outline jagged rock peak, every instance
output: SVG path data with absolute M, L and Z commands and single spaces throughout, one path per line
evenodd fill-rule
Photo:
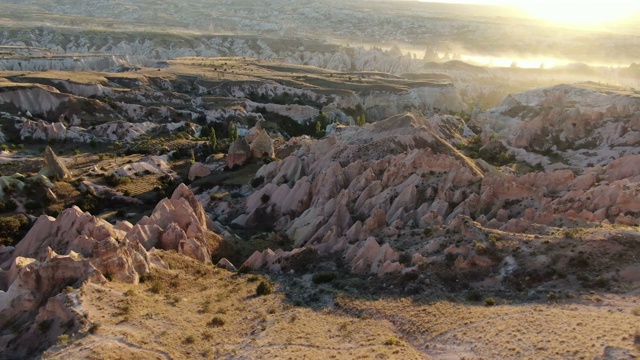
M 194 213 L 201 227 L 203 227 L 206 231 L 207 225 L 207 216 L 205 212 L 201 203 L 197 199 L 191 190 L 182 182 L 174 191 L 171 197 L 171 200 L 184 199 L 188 202 Z
M 259 135 L 255 139 L 251 144 L 251 155 L 256 158 L 269 157 L 274 157 L 275 155 L 274 143 L 270 136 L 264 131 L 260 131 Z
M 38 175 L 44 175 L 50 178 L 64 179 L 68 179 L 72 177 L 71 173 L 66 167 L 63 162 L 59 159 L 51 147 L 47 146 L 45 150 L 44 157 L 44 164 L 43 168 L 39 171 Z

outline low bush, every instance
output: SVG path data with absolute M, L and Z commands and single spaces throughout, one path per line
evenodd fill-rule
M 27 217 L 22 214 L 12 216 L 4 217 L 0 217 L 0 244 L 8 246 L 9 245 L 15 245 L 25 236 L 28 231 L 30 227 L 30 223 Z
M 384 345 L 389 346 L 396 346 L 400 344 L 400 341 L 398 339 L 394 338 L 387 338 L 389 339 L 385 340 Z
M 272 285 L 269 283 L 265 281 L 261 281 L 259 285 L 257 286 L 256 291 L 256 295 L 258 296 L 262 296 L 271 294 L 273 291 Z
M 3 202 L 0 202 L 0 213 L 14 211 L 17 207 L 17 205 L 13 200 L 9 199 Z
M 320 272 L 322 273 L 317 273 L 313 275 L 312 280 L 315 284 L 327 283 L 332 281 L 336 279 L 337 275 L 333 272 Z
M 114 187 L 121 185 L 126 184 L 131 182 L 131 179 L 127 177 L 119 177 L 113 173 L 112 174 L 106 175 L 104 177 L 105 181 L 109 186 Z
M 50 328 L 53 322 L 53 319 L 47 319 L 49 320 L 44 320 L 38 323 L 38 329 L 42 334 L 46 334 Z
M 185 344 L 191 344 L 195 343 L 196 339 L 194 335 L 190 335 L 186 337 L 184 341 Z
M 494 306 L 496 305 L 496 301 L 491 297 L 485 299 L 485 305 L 488 306 Z
M 467 294 L 466 298 L 468 301 L 477 302 L 481 301 L 482 299 L 482 293 L 481 293 L 477 291 L 472 291 Z
M 213 316 L 212 320 L 207 323 L 207 326 L 210 327 L 221 327 L 225 325 L 225 320 L 222 318 L 218 316 L 214 317 Z
M 89 333 L 94 334 L 100 329 L 101 325 L 101 323 L 100 322 L 96 322 L 91 324 L 88 330 Z
M 163 291 L 164 287 L 164 286 L 161 282 L 156 280 L 151 284 L 150 291 L 155 294 L 158 294 Z
M 258 187 L 264 183 L 264 177 L 262 176 L 260 176 L 253 179 L 252 179 L 250 183 L 253 188 L 257 188 Z

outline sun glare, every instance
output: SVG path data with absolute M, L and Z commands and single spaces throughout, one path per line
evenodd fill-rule
M 640 13 L 640 1 L 634 0 L 586 0 L 581 1 L 575 0 L 460 0 L 417 0 L 421 2 L 435 2 L 482 5 L 505 5 L 519 8 L 527 12 L 530 16 L 538 19 L 555 23 L 585 26 L 598 26 L 607 23 L 615 22 L 631 16 Z
M 613 1 L 529 1 L 525 2 L 519 2 L 518 6 L 527 11 L 533 17 L 552 22 L 564 24 L 592 26 L 618 21 L 626 17 L 639 10 L 638 5 L 633 2 Z

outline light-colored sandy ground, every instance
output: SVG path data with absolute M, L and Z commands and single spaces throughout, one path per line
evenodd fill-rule
M 162 278 L 135 286 L 111 282 L 104 287 L 89 285 L 83 291 L 84 306 L 90 320 L 101 325 L 95 333 L 74 338 L 47 352 L 43 358 L 56 359 L 80 358 L 99 359 L 188 359 L 194 358 L 259 359 L 381 358 L 399 358 L 408 359 L 425 358 L 422 354 L 400 338 L 391 322 L 377 319 L 361 319 L 341 314 L 331 309 L 318 311 L 303 307 L 293 307 L 278 293 L 260 297 L 254 296 L 261 277 L 253 275 L 238 276 L 225 270 L 213 269 L 177 255 L 165 255 L 173 269 L 183 265 L 185 270 L 171 270 L 155 272 L 154 278 Z M 216 317 L 225 321 L 223 326 L 207 325 Z M 148 290 L 154 286 L 162 289 L 157 294 Z
M 281 285 L 275 283 L 276 293 L 259 297 L 255 295 L 256 286 L 265 278 L 260 275 L 240 275 L 200 264 L 176 254 L 164 253 L 163 257 L 172 270 L 155 270 L 150 280 L 135 286 L 113 282 L 104 287 L 89 285 L 82 290 L 83 305 L 90 321 L 98 325 L 95 332 L 62 341 L 43 356 L 48 359 L 87 358 L 92 359 L 341 359 L 568 359 L 592 359 L 602 355 L 607 345 L 633 351 L 640 320 L 639 294 L 621 295 L 589 293 L 551 303 L 513 304 L 498 298 L 498 305 L 491 307 L 478 303 L 443 301 L 424 302 L 409 298 L 379 298 L 375 300 L 341 296 L 319 307 L 294 306 L 284 293 L 291 284 Z M 212 325 L 213 318 L 224 320 L 221 326 Z

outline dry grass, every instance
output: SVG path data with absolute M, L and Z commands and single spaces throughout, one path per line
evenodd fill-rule
M 86 330 L 86 335 L 70 339 L 69 343 L 49 350 L 43 358 L 213 358 L 217 359 L 236 358 L 251 359 L 274 358 L 418 358 L 499 358 L 503 359 L 542 358 L 593 358 L 602 354 L 606 346 L 634 350 L 634 333 L 640 326 L 640 317 L 634 316 L 638 305 L 629 297 L 607 294 L 592 295 L 600 301 L 578 299 L 552 304 L 515 304 L 499 299 L 494 307 L 437 301 L 422 303 L 410 298 L 383 298 L 372 300 L 337 297 L 335 306 L 329 305 L 315 309 L 292 306 L 285 295 L 293 284 L 275 285 L 273 294 L 256 297 L 256 285 L 266 278 L 260 275 L 240 275 L 199 263 L 175 253 L 160 251 L 161 258 L 171 266 L 169 270 L 154 268 L 150 279 L 136 286 L 111 282 L 104 287 L 89 285 L 84 289 L 83 306 L 91 322 L 100 324 L 99 331 Z
M 83 306 L 91 322 L 100 324 L 99 331 L 71 341 L 69 346 L 50 349 L 43 358 L 98 358 L 102 359 L 165 358 L 183 359 L 190 358 L 244 358 L 251 359 L 274 358 L 398 358 L 409 359 L 425 357 L 403 341 L 391 346 L 385 346 L 385 340 L 398 338 L 392 324 L 385 320 L 365 320 L 339 314 L 331 310 L 316 311 L 306 308 L 291 306 L 280 293 L 255 297 L 256 281 L 249 281 L 252 275 L 238 275 L 200 263 L 171 252 L 162 252 L 163 259 L 171 266 L 170 270 L 153 270 L 152 279 L 135 287 L 135 292 L 130 285 L 110 281 L 105 287 L 89 285 L 84 289 Z M 154 284 L 162 284 L 157 293 L 150 291 Z
M 525 304 L 521 305 L 502 305 L 493 307 L 477 306 L 440 302 L 424 305 L 417 304 L 408 299 L 368 301 L 341 300 L 341 306 L 351 311 L 365 311 L 371 316 L 389 319 L 397 326 L 400 332 L 418 348 L 435 357 L 445 354 L 451 355 L 469 353 L 479 357 L 492 359 L 523 358 L 593 358 L 602 354 L 606 345 L 633 350 L 633 333 L 640 325 L 640 319 L 632 316 L 617 304 L 615 295 L 607 295 L 603 303 L 577 303 L 558 305 Z

